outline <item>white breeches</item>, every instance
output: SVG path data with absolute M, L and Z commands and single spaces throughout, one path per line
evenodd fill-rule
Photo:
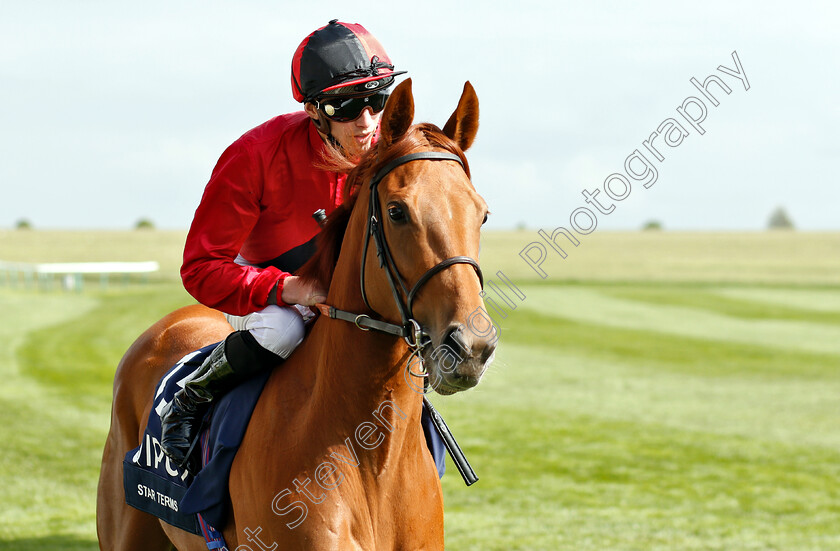
M 227 320 L 235 330 L 248 330 L 258 343 L 264 348 L 286 359 L 302 341 L 304 337 L 304 320 L 300 311 L 295 307 L 288 306 L 282 307 L 275 305 L 270 305 L 260 311 L 243 316 L 236 316 L 225 314 Z

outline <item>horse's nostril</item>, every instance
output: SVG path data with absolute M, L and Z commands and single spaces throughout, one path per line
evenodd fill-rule
M 442 343 L 450 357 L 454 356 L 459 364 L 468 360 L 472 360 L 484 364 L 491 358 L 495 351 L 496 345 L 496 341 L 489 341 L 483 338 L 476 336 L 465 330 L 464 326 L 460 325 L 453 325 L 444 333 L 444 337 Z
M 491 343 L 481 348 L 480 359 L 481 363 L 486 363 L 493 354 L 494 354 L 496 346 L 495 343 Z
M 446 333 L 443 342 L 451 351 L 454 354 L 462 361 L 470 355 L 470 349 L 465 340 L 462 326 L 458 325 L 453 325 Z

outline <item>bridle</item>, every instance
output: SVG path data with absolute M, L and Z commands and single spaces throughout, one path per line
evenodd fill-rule
M 391 290 L 402 319 L 402 326 L 406 332 L 414 332 L 414 342 L 408 340 L 412 335 L 405 336 L 410 347 L 420 346 L 418 331 L 422 334 L 413 314 L 413 302 L 421 288 L 436 274 L 450 266 L 461 263 L 470 265 L 475 269 L 483 289 L 483 276 L 477 261 L 467 256 L 458 256 L 447 258 L 425 272 L 409 291 L 406 287 L 403 279 L 399 272 L 385 237 L 378 191 L 378 184 L 394 169 L 409 162 L 420 160 L 455 160 L 464 168 L 460 157 L 455 154 L 435 151 L 424 151 L 405 155 L 388 163 L 377 172 L 369 183 L 370 193 L 366 238 L 361 260 L 360 279 L 362 297 L 367 307 L 373 311 L 367 296 L 365 286 L 365 268 L 368 247 L 372 236 L 377 249 L 380 267 L 385 269 Z M 402 300 L 404 294 L 407 300 Z
M 332 318 L 353 322 L 362 330 L 375 330 L 402 337 L 413 351 L 412 356 L 418 356 L 430 339 L 413 315 L 413 303 L 420 290 L 434 275 L 455 264 L 468 264 L 474 268 L 483 290 L 483 275 L 477 261 L 467 256 L 456 256 L 445 259 L 426 271 L 409 290 L 399 272 L 385 237 L 378 191 L 378 184 L 394 169 L 404 164 L 415 161 L 456 161 L 464 168 L 463 162 L 459 156 L 451 153 L 438 151 L 423 151 L 409 154 L 396 158 L 378 170 L 369 183 L 370 191 L 364 247 L 361 260 L 360 277 L 361 292 L 363 300 L 368 309 L 375 313 L 368 300 L 365 284 L 366 257 L 371 237 L 375 243 L 380 267 L 384 268 L 393 296 L 401 317 L 401 326 L 375 319 L 367 314 L 356 314 L 325 305 L 317 305 L 321 312 Z

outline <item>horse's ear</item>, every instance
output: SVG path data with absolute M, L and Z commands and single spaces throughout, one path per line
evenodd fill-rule
M 443 132 L 457 143 L 462 150 L 467 150 L 472 144 L 474 140 L 478 129 L 479 119 L 479 105 L 477 96 L 471 83 L 467 81 L 456 109 L 443 128 Z
M 379 141 L 382 146 L 387 147 L 404 135 L 411 125 L 414 117 L 414 103 L 410 77 L 398 85 L 391 94 L 386 104 L 380 125 L 380 134 Z

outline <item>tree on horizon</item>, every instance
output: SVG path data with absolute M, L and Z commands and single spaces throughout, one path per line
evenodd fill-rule
M 768 229 L 773 230 L 791 230 L 795 229 L 793 222 L 783 207 L 778 206 L 771 214 L 768 220 Z

